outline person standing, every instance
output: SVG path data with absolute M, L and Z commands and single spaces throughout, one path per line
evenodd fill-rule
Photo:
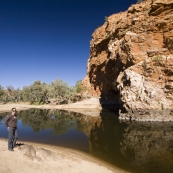
M 7 117 L 5 121 L 5 125 L 7 126 L 8 132 L 8 150 L 10 151 L 14 151 L 13 148 L 16 147 L 16 142 L 18 138 L 17 122 L 17 112 L 16 108 L 12 108 L 12 111 L 10 115 L 8 116 Z

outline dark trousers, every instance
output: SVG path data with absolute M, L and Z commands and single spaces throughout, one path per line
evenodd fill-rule
M 14 148 L 16 146 L 16 142 L 18 138 L 18 132 L 17 127 L 9 127 L 8 132 L 8 149 L 10 149 L 10 150 Z

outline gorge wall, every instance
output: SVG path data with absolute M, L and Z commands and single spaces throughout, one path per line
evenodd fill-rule
M 92 96 L 100 96 L 102 105 L 107 104 L 118 105 L 119 109 L 119 118 L 143 121 L 173 121 L 173 0 L 146 0 L 142 2 L 131 6 L 126 12 L 121 12 L 118 14 L 114 14 L 105 19 L 105 23 L 94 31 L 90 45 L 90 55 L 87 66 L 87 74 L 83 82 L 84 85 L 91 89 Z

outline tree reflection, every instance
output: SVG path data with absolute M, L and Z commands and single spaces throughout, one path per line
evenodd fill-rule
M 22 124 L 25 126 L 30 126 L 33 130 L 34 132 L 38 132 L 41 130 L 52 129 L 52 134 L 59 135 L 68 133 L 68 130 L 71 129 L 77 129 L 79 133 L 80 132 L 83 132 L 84 126 L 87 126 L 87 124 L 82 124 L 80 120 L 84 115 L 76 113 L 68 112 L 69 111 L 55 110 L 47 110 L 35 109 L 31 109 L 29 110 L 21 111 L 18 116 L 22 121 Z
M 0 113 L 0 125 L 3 124 L 6 117 L 9 113 L 4 112 L 6 113 Z

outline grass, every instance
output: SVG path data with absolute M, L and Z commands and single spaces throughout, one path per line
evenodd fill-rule
M 153 61 L 158 64 L 163 60 L 163 57 L 160 55 L 156 55 L 155 57 L 154 55 Z

